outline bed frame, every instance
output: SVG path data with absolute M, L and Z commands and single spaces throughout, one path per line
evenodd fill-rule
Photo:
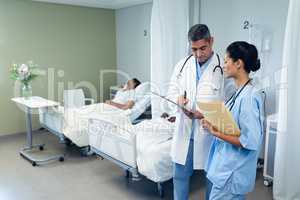
M 142 174 L 139 173 L 137 165 L 136 156 L 137 154 L 136 149 L 137 149 L 136 144 L 136 135 L 132 134 L 125 130 L 118 128 L 109 122 L 104 120 L 96 119 L 89 119 L 88 131 L 89 135 L 91 151 L 97 155 L 110 161 L 114 163 L 124 170 L 126 178 L 130 178 L 134 181 L 138 181 L 142 179 Z M 163 182 L 156 182 L 159 196 L 162 198 L 164 197 L 164 191 Z M 113 150 L 111 148 L 112 145 L 118 145 L 118 147 L 122 146 L 122 152 L 121 149 Z M 119 137 L 117 133 L 127 134 L 128 137 L 126 139 L 119 135 Z M 103 141 L 106 141 L 106 145 L 104 145 Z M 113 140 L 113 138 L 118 138 L 117 140 Z M 124 156 L 126 154 L 127 158 Z

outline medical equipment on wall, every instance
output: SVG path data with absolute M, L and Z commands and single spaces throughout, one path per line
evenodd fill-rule
M 263 53 L 270 52 L 272 47 L 271 48 L 272 39 L 272 35 L 270 30 L 268 30 L 267 26 L 266 26 L 259 24 L 253 24 L 246 20 L 243 24 L 243 28 L 244 30 L 248 30 L 248 42 L 256 46 L 257 49 L 259 53 Z
M 186 64 L 191 57 L 194 55 L 192 54 L 188 56 L 182 66 L 178 75 L 177 76 L 178 81 L 180 79 L 181 79 L 183 71 L 184 67 L 185 69 Z M 218 61 L 218 65 L 215 66 L 213 70 L 214 73 L 218 68 L 220 70 L 222 75 L 223 75 L 223 70 L 221 66 L 220 59 L 219 55 L 217 54 L 216 54 Z
M 262 68 L 256 72 L 251 73 L 250 76 L 253 80 L 253 81 L 260 89 L 269 87 L 269 83 L 267 78 L 262 75 L 267 73 L 265 72 L 266 68 L 265 66 L 268 66 L 272 49 L 272 40 L 273 36 L 272 32 L 269 27 L 265 25 L 252 23 L 247 20 L 243 22 L 243 29 L 247 31 L 248 31 L 248 37 L 247 41 L 251 44 L 255 45 L 258 51 L 258 53 L 261 63 Z
M 274 114 L 267 117 L 266 139 L 265 148 L 265 152 L 264 167 L 263 171 L 264 181 L 264 185 L 267 186 L 271 186 L 273 181 L 274 173 L 275 150 L 276 148 L 277 128 L 278 118 L 277 114 Z

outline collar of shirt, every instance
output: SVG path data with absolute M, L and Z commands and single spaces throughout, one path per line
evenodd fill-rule
M 197 81 L 199 81 L 203 72 L 208 66 L 211 62 L 212 60 L 212 58 L 214 54 L 213 52 L 212 54 L 208 60 L 204 63 L 201 65 L 200 64 L 197 60 L 196 58 L 196 75 Z

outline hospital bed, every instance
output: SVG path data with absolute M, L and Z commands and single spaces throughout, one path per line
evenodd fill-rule
M 87 132 L 87 128 L 89 116 L 99 112 L 101 112 L 101 108 L 103 103 L 94 104 L 93 99 L 85 99 L 82 89 L 78 89 L 74 90 L 64 90 L 64 107 L 60 106 L 55 108 L 47 109 L 40 110 L 40 122 L 42 126 L 59 137 L 61 140 L 66 141 L 67 144 L 72 143 L 81 148 L 83 153 L 86 154 L 89 149 L 89 138 Z M 149 94 L 150 88 L 150 83 L 146 82 L 140 85 L 135 89 L 136 101 L 134 107 L 123 112 L 131 122 L 136 123 L 136 120 L 140 120 L 139 118 L 150 106 L 150 102 L 151 98 Z M 90 105 L 85 105 L 85 101 L 90 101 Z M 115 108 L 115 109 L 121 112 L 119 109 Z
M 65 90 L 64 93 L 64 106 L 60 106 L 43 109 L 39 109 L 39 117 L 40 123 L 43 127 L 47 129 L 52 133 L 56 135 L 63 141 L 65 137 L 63 133 L 64 131 L 64 117 L 65 110 L 71 109 L 75 109 L 75 108 L 79 109 L 84 106 L 85 106 L 87 102 L 90 102 L 90 104 L 94 104 L 94 100 L 90 98 L 85 98 L 82 89 L 76 89 L 72 90 Z
M 127 178 L 131 174 L 133 180 L 140 180 L 141 175 L 156 183 L 158 188 L 159 195 L 163 198 L 163 185 L 162 183 L 172 178 L 172 163 L 170 154 L 172 138 L 175 124 L 161 118 L 149 120 L 145 120 L 138 124 L 134 125 L 121 114 L 111 114 L 107 116 L 98 113 L 97 115 L 90 116 L 88 130 L 91 151 L 104 158 L 113 162 L 125 170 Z

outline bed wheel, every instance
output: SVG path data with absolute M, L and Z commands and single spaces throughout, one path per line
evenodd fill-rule
M 127 169 L 125 172 L 125 176 L 128 180 L 130 176 L 130 173 Z
M 66 138 L 64 138 L 64 142 L 67 147 L 70 147 L 72 145 L 72 141 L 70 139 Z
M 60 157 L 59 160 L 61 162 L 65 161 L 64 160 L 64 157 Z
M 89 155 L 90 149 L 90 147 L 88 146 L 86 147 L 84 147 L 80 148 L 80 150 L 81 156 L 86 157 L 91 155 Z
M 131 177 L 132 181 L 140 181 L 142 179 L 140 175 L 137 173 L 132 173 L 131 175 L 133 176 Z
M 94 155 L 98 158 L 102 160 L 103 160 L 105 159 L 101 156 L 95 153 L 92 154 Z
M 164 198 L 164 189 L 162 183 L 157 183 L 157 187 L 159 195 L 160 198 Z

